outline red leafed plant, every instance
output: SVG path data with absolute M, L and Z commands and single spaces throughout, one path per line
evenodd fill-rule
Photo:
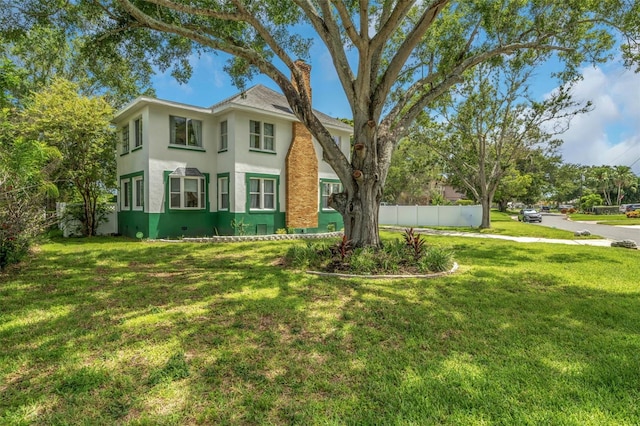
M 406 244 L 410 249 L 412 253 L 415 260 L 419 260 L 422 256 L 424 252 L 425 241 L 422 237 L 422 235 L 415 232 L 413 228 L 405 229 L 404 237 Z
M 337 251 L 340 256 L 342 262 L 344 262 L 345 258 L 349 255 L 352 250 L 352 243 L 349 239 L 348 241 L 346 234 L 345 236 L 344 234 L 341 240 L 337 245 Z

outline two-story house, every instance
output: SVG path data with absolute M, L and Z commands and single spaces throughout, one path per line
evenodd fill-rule
M 118 232 L 132 237 L 141 232 L 145 238 L 251 234 L 271 234 L 282 228 L 311 233 L 342 229 L 342 216 L 327 205 L 329 194 L 340 191 L 340 182 L 330 166 L 322 160 L 322 148 L 292 112 L 284 96 L 259 84 L 208 108 L 204 108 L 147 97 L 140 97 L 118 112 L 112 122 L 119 128 L 120 142 L 117 163 L 119 193 Z M 322 113 L 316 113 L 345 154 L 349 156 L 352 127 Z M 310 66 L 305 68 L 308 82 Z

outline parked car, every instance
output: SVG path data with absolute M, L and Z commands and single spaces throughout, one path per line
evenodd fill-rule
M 524 209 L 519 211 L 518 220 L 524 222 L 541 222 L 542 220 L 542 216 L 539 212 L 534 209 Z
M 541 210 L 543 211 L 541 212 L 550 212 L 550 206 L 542 206 Z
M 640 210 L 640 204 L 628 204 L 626 207 L 625 211 L 628 212 L 638 210 Z

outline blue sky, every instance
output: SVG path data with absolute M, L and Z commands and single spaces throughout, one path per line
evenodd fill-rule
M 585 67 L 582 71 L 583 79 L 574 87 L 574 98 L 580 100 L 591 100 L 594 109 L 590 112 L 574 118 L 568 131 L 558 137 L 564 141 L 560 151 L 565 162 L 589 165 L 631 165 L 636 174 L 640 175 L 640 76 L 623 68 L 620 62 L 613 62 L 599 67 Z M 223 55 L 209 55 L 192 58 L 193 76 L 187 84 L 181 85 L 168 73 L 158 73 L 154 79 L 154 87 L 159 98 L 206 107 L 238 92 L 223 69 L 225 59 Z M 330 57 L 315 44 L 310 53 L 311 75 L 314 108 L 335 117 L 351 117 L 349 105 L 341 88 Z M 534 93 L 542 97 L 554 89 L 554 83 L 542 69 L 531 83 Z M 259 76 L 247 85 L 262 84 L 278 91 L 278 87 L 267 77 Z

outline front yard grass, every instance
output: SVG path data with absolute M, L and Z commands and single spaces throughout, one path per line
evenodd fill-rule
M 427 242 L 451 249 L 461 266 L 459 273 L 436 279 L 379 280 L 323 278 L 278 267 L 277 260 L 295 241 L 221 244 L 153 243 L 114 238 L 58 240 L 41 246 L 29 260 L 0 276 L 0 424 L 564 424 L 587 425 L 640 424 L 640 322 L 640 251 L 598 247 L 514 243 L 500 240 L 429 236 Z M 400 234 L 383 233 L 385 238 L 400 238 Z
M 533 224 L 520 222 L 512 218 L 517 216 L 517 212 L 500 212 L 496 210 L 491 210 L 491 227 L 488 229 L 483 229 L 468 227 L 428 227 L 432 229 L 459 232 L 465 232 L 522 237 L 574 240 L 593 239 L 601 239 L 601 237 L 596 235 L 586 236 L 575 236 L 574 232 L 542 226 L 537 226 Z M 544 215 L 542 220 L 544 221 Z
M 598 224 L 608 225 L 615 226 L 636 225 L 640 225 L 640 218 L 627 218 L 625 214 L 607 215 L 598 215 L 576 214 L 568 215 L 569 219 L 576 221 L 592 221 Z

